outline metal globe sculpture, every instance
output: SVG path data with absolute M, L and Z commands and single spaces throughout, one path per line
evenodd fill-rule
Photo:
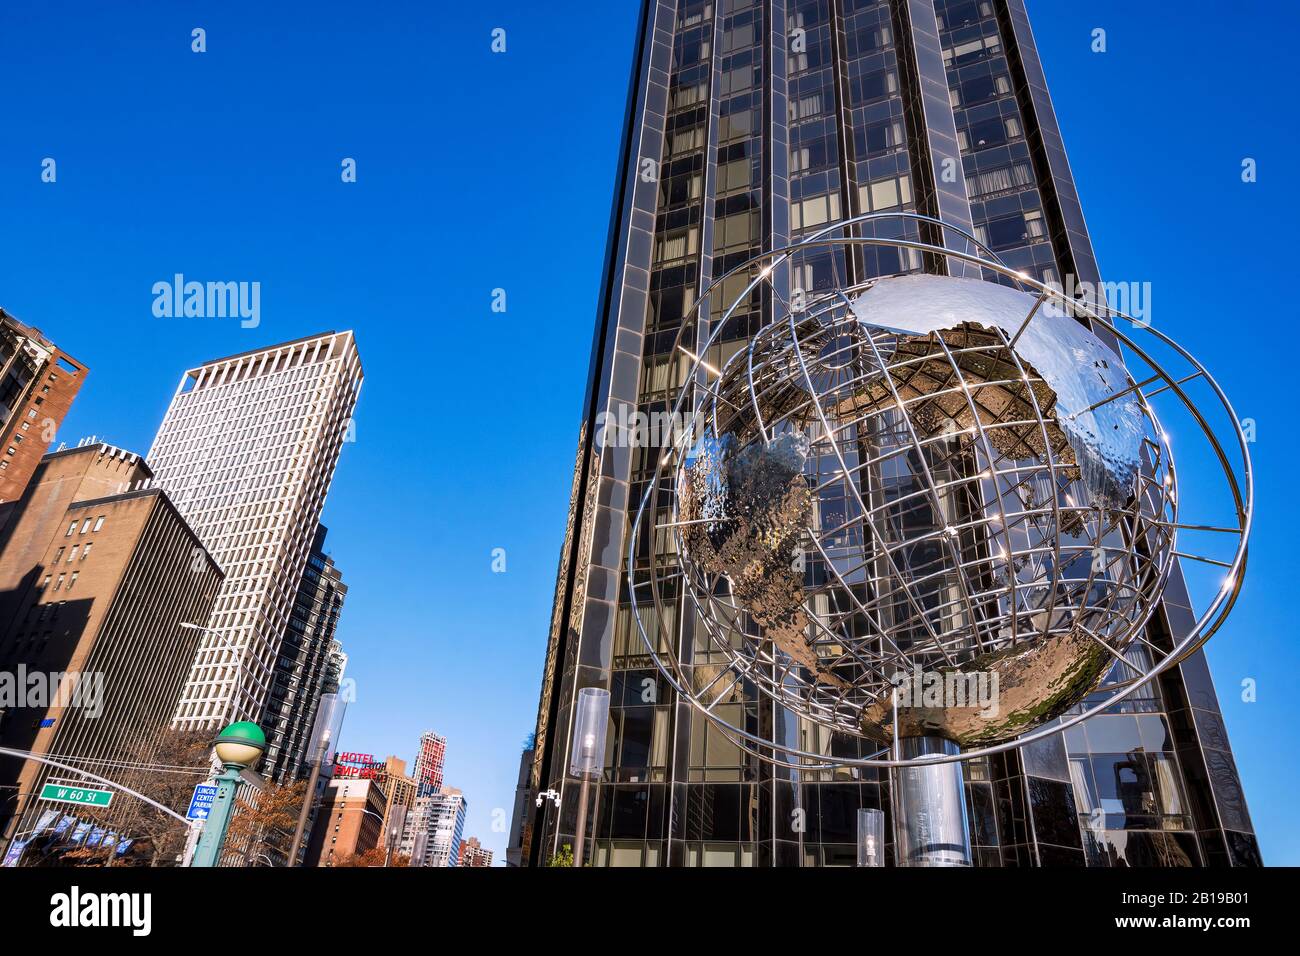
M 1016 274 L 962 233 L 962 248 L 851 235 L 870 216 L 848 221 L 733 271 L 753 279 L 711 324 L 684 322 L 678 348 L 694 359 L 674 405 L 695 424 L 661 455 L 638 512 L 628 564 L 634 615 L 651 656 L 678 691 L 745 749 L 759 757 L 811 766 L 907 766 L 936 757 L 885 757 L 885 747 L 901 738 L 936 737 L 961 745 L 960 759 L 1019 745 L 1110 705 L 1198 647 L 1221 623 L 1239 590 L 1251 510 L 1249 460 L 1235 414 L 1203 368 L 1162 334 Z M 855 245 L 916 249 L 946 258 L 967 276 L 908 274 L 839 285 L 807 295 L 790 288 L 788 262 L 804 254 Z M 1210 495 L 1210 511 L 1231 521 L 1194 523 L 1183 517 L 1171 445 L 1154 399 L 1163 391 L 1191 422 L 1226 493 Z M 1180 556 L 1219 570 L 1195 627 L 1160 646 L 1145 635 Z M 770 289 L 775 318 L 715 366 L 704 358 L 711 343 L 727 341 L 727 322 L 761 285 Z M 818 739 L 859 740 L 867 756 L 803 742 L 810 736 L 754 719 L 724 720 L 722 704 L 755 699 L 770 700 Z M 1213 532 L 1222 557 L 1179 552 L 1179 534 Z M 976 677 L 994 684 L 997 701 L 959 698 Z M 1207 389 L 1219 423 L 1187 392 L 1193 381 Z M 921 676 L 959 693 L 931 699 L 920 693 Z M 680 643 L 663 641 L 663 621 L 681 613 Z M 1110 696 L 1093 708 L 1072 714 L 1105 680 Z M 635 542 L 648 534 L 656 543 L 638 567 Z M 1132 333 L 1143 332 L 1169 354 L 1159 360 Z

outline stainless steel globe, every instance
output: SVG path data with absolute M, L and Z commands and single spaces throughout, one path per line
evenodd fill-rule
M 1168 372 L 1101 310 L 1072 300 L 1005 267 L 990 255 L 921 242 L 857 237 L 845 223 L 750 264 L 750 286 L 686 352 L 697 360 L 676 397 L 676 409 L 692 412 L 697 427 L 663 452 L 637 515 L 637 538 L 652 514 L 658 543 L 646 563 L 628 554 L 634 616 L 651 655 L 677 689 L 747 750 L 764 758 L 828 764 L 899 765 L 907 760 L 839 756 L 758 722 L 723 719 L 724 704 L 766 698 L 816 734 L 882 745 L 901 737 L 938 736 L 958 743 L 968 757 L 1024 742 L 1078 705 L 1110 675 L 1117 699 L 1177 660 L 1216 629 L 1239 589 L 1250 516 L 1249 461 L 1235 416 L 1205 370 L 1158 332 L 1225 408 L 1231 425 L 1214 429 L 1183 387 L 1190 377 Z M 1225 558 L 1205 559 L 1228 570 L 1193 633 L 1158 647 L 1144 635 L 1177 562 L 1179 530 L 1212 527 L 1182 522 L 1172 450 L 1153 400 L 1161 390 L 1179 398 L 1218 457 L 1237 519 Z M 917 247 L 984 270 L 972 276 L 901 274 L 804 294 L 788 286 L 787 260 L 822 244 Z M 771 288 L 775 318 L 714 367 L 704 357 L 743 297 L 762 284 Z M 678 614 L 679 645 L 665 645 L 663 620 Z M 1223 433 L 1241 454 L 1237 468 L 1225 458 Z

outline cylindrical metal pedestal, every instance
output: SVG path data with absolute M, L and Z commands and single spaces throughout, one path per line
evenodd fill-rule
M 896 850 L 898 865 L 920 867 L 951 867 L 972 866 L 972 861 L 961 762 L 926 765 L 893 770 Z M 946 739 L 935 737 L 901 738 L 896 744 L 901 759 L 912 759 L 929 755 L 952 755 L 960 752 L 958 745 Z

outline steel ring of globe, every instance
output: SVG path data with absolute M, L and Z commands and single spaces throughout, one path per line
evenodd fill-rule
M 1237 512 L 1238 528 L 1198 529 L 1232 531 L 1240 536 L 1231 561 L 1210 563 L 1224 565 L 1228 574 L 1208 607 L 1191 628 L 1160 658 L 1135 677 L 1103 688 L 1115 691 L 1101 703 L 1005 742 L 967 750 L 951 757 L 925 759 L 938 762 L 972 759 L 1017 748 L 1074 725 L 1118 703 L 1197 650 L 1221 625 L 1239 594 L 1245 565 L 1246 545 L 1253 508 L 1253 488 L 1245 436 L 1226 396 L 1202 365 L 1161 331 L 1142 325 L 1124 313 L 1109 309 L 1106 316 L 1007 266 L 973 236 L 938 219 L 909 213 L 879 213 L 860 216 L 834 225 L 793 244 L 753 257 L 712 282 L 687 314 L 678 333 L 678 347 L 685 332 L 699 325 L 699 309 L 728 278 L 750 270 L 758 272 L 722 313 L 706 342 L 698 346 L 673 406 L 673 417 L 679 416 L 688 400 L 708 391 L 705 358 L 741 304 L 795 254 L 812 249 L 842 246 L 891 246 L 961 262 L 998 274 L 1039 297 L 1039 302 L 1054 301 L 1071 313 L 1106 331 L 1156 373 L 1133 386 L 1148 420 L 1161 436 L 1170 486 L 1176 470 L 1163 431 L 1147 399 L 1162 391 L 1172 391 L 1195 420 L 1219 461 Z M 636 546 L 660 484 L 666 479 L 668 466 L 683 459 L 690 434 L 679 436 L 674 446 L 660 454 L 634 520 L 628 548 L 628 576 L 634 621 L 651 659 L 670 685 L 724 734 L 750 754 L 772 763 L 795 764 L 804 769 L 908 766 L 916 761 L 879 759 L 884 749 L 863 757 L 833 757 L 757 735 L 724 720 L 714 711 L 722 696 L 707 704 L 700 697 L 712 687 L 691 691 L 692 682 L 669 640 L 662 654 L 646 628 L 639 593 L 646 584 L 637 582 Z M 929 225 L 958 236 L 984 254 L 980 255 L 921 240 L 867 236 L 834 236 L 852 226 L 889 219 Z M 1193 378 L 1203 378 L 1229 418 L 1241 457 L 1240 483 L 1213 428 L 1181 386 Z M 1194 374 L 1176 379 L 1116 325 L 1122 319 L 1148 331 L 1190 366 Z M 649 584 L 657 620 L 670 620 L 666 609 L 656 547 L 650 547 Z M 1173 562 L 1166 562 L 1160 569 L 1158 586 L 1141 617 L 1130 624 L 1135 635 L 1142 632 L 1162 593 Z M 1176 495 L 1172 495 L 1168 552 L 1182 558 L 1197 558 L 1174 551 L 1177 530 Z M 745 351 L 752 385 L 754 342 L 782 323 L 778 318 L 759 331 Z M 797 355 L 799 343 L 792 310 L 786 310 Z M 850 304 L 842 286 L 831 293 L 842 305 Z M 774 650 L 770 659 L 754 658 L 756 664 L 779 666 Z M 1053 594 L 1059 579 L 1059 559 L 1053 566 Z M 1160 379 L 1160 387 L 1144 394 L 1140 388 Z M 821 724 L 813 713 L 796 712 L 800 718 Z M 699 612 L 695 588 L 684 589 Z M 820 725 L 831 732 L 848 733 L 843 726 Z M 1053 492 L 1053 516 L 1059 527 L 1056 496 Z M 681 628 L 676 628 L 673 640 L 683 640 Z M 682 578 L 681 566 L 667 570 Z M 1019 585 L 1012 584 L 1013 600 Z M 757 403 L 753 410 L 762 418 Z M 1054 467 L 1049 454 L 1048 470 Z M 673 522 L 677 520 L 675 498 Z M 878 280 L 866 281 L 868 288 Z

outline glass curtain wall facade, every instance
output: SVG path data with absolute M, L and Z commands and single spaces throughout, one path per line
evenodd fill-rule
M 655 670 L 631 616 L 627 578 L 627 533 L 661 446 L 631 447 L 601 441 L 602 422 L 667 411 L 692 359 L 675 350 L 680 324 L 716 275 L 835 221 L 869 212 L 921 212 L 973 233 L 1011 265 L 1045 281 L 1098 282 L 1099 276 L 1022 0 L 646 0 L 641 13 L 589 380 L 544 671 L 530 789 L 561 791 L 561 813 L 550 800 L 534 813 L 525 852 L 529 864 L 542 865 L 576 833 L 577 781 L 566 776 L 574 699 L 582 686 L 608 687 L 612 701 L 605 767 L 591 804 L 586 858 L 596 865 L 751 866 L 853 865 L 857 808 L 891 808 L 888 777 L 873 770 L 793 774 L 748 757 L 675 696 Z M 1066 733 L 1028 749 L 964 764 L 976 865 L 1251 865 L 1259 856 L 1204 657 L 1198 652 L 1142 694 Z M 910 253 L 856 246 L 808 253 L 782 267 L 741 306 L 704 358 L 718 368 L 781 308 L 772 296 L 825 289 L 879 275 L 964 268 Z M 737 688 L 724 717 L 838 756 L 862 753 L 857 742 L 828 734 Z M 657 641 L 697 664 L 713 663 L 680 606 L 675 616 L 648 622 Z M 1195 622 L 1178 578 L 1148 638 L 1163 643 Z M 702 338 L 753 277 L 740 274 L 701 304 Z M 940 239 L 933 226 L 897 219 L 866 226 L 890 237 Z M 635 574 L 648 562 L 651 548 L 671 557 L 673 539 L 649 533 L 635 545 Z
M 288 624 L 280 644 L 269 697 L 259 724 L 268 734 L 268 743 L 261 770 L 263 774 L 278 783 L 307 778 L 310 766 L 308 752 L 322 694 L 338 692 L 338 681 L 330 681 L 330 654 L 347 590 L 339 570 L 325 550 L 326 527 L 318 525 Z

